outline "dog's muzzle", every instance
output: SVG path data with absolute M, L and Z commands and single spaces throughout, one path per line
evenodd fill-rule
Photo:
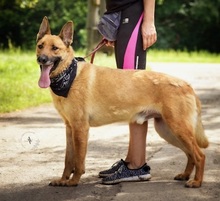
M 61 60 L 61 57 L 51 57 L 51 58 L 45 55 L 41 55 L 37 57 L 37 61 L 40 65 L 40 68 L 49 66 L 53 66 L 51 70 L 51 72 L 55 70 L 56 69 L 58 65 Z
M 37 61 L 39 64 L 46 64 L 48 62 L 49 58 L 45 55 L 40 55 L 42 56 L 38 56 Z

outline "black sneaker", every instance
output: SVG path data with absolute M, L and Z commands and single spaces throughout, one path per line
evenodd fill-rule
M 102 178 L 110 176 L 116 172 L 125 162 L 121 159 L 121 160 L 114 163 L 111 167 L 112 168 L 99 172 L 99 177 L 103 177 Z
M 137 169 L 129 169 L 126 164 L 122 161 L 123 163 L 119 169 L 115 173 L 110 176 L 106 177 L 102 179 L 102 184 L 117 184 L 117 183 L 129 181 L 129 182 L 134 181 L 147 181 L 151 179 L 150 171 L 150 167 L 146 164 L 144 164 L 141 168 Z

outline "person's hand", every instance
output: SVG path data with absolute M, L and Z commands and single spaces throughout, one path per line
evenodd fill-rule
M 106 46 L 109 47 L 114 47 L 114 41 L 107 41 Z
M 152 23 L 143 22 L 142 25 L 141 32 L 142 30 L 143 45 L 143 49 L 145 50 L 151 46 L 156 42 L 157 38 L 157 34 L 156 29 L 154 24 Z

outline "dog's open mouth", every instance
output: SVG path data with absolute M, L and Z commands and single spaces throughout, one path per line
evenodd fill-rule
M 50 76 L 51 72 L 55 70 L 57 67 L 60 61 L 60 58 L 58 58 L 53 61 L 55 62 L 50 62 L 50 63 L 48 62 L 44 64 L 43 64 L 40 62 L 39 61 L 41 72 L 41 73 L 38 83 L 39 87 L 43 88 L 47 88 L 49 87 L 51 82 L 50 80 Z

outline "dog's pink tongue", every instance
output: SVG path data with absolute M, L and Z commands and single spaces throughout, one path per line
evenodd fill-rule
M 41 72 L 41 73 L 38 83 L 39 87 L 44 88 L 48 88 L 50 85 L 50 76 L 49 78 L 50 71 L 52 67 L 53 66 L 49 66 L 45 67 L 42 67 Z

